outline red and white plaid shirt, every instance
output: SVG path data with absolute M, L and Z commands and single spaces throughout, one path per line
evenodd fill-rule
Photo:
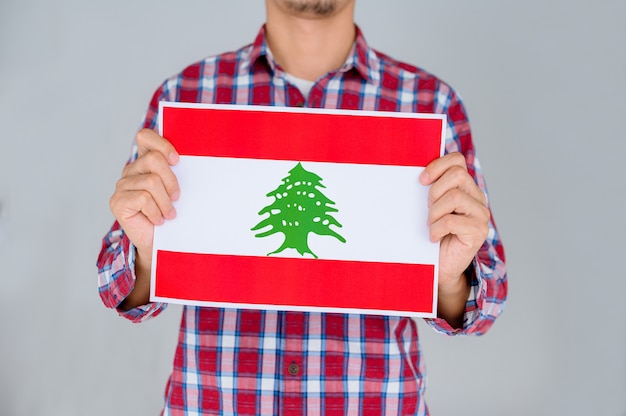
M 424 400 L 425 370 L 415 321 L 407 317 L 227 309 L 185 306 L 172 371 L 167 385 L 163 415 L 235 414 L 242 415 L 281 414 L 427 415 L 428 411 Z M 358 28 L 355 44 L 344 65 L 317 80 L 307 97 L 286 80 L 286 75 L 273 59 L 262 28 L 254 43 L 238 50 L 205 59 L 188 67 L 179 74 L 166 80 L 153 95 L 143 126 L 157 130 L 158 102 L 163 100 L 198 103 L 287 106 L 378 111 L 444 113 L 448 120 L 446 152 L 460 151 L 465 155 L 470 174 L 486 194 L 486 187 L 473 147 L 468 119 L 460 99 L 450 86 L 423 70 L 394 60 L 370 48 Z M 426 320 L 432 327 L 446 334 L 483 334 L 502 311 L 507 291 L 504 253 L 495 225 L 491 221 L 489 235 L 473 262 L 472 290 L 467 302 L 463 330 L 454 330 L 442 319 Z M 116 222 L 104 239 L 98 262 L 100 295 L 106 307 L 117 308 L 134 286 L 134 247 Z M 120 314 L 136 323 L 158 315 L 167 305 L 152 303 Z M 131 161 L 138 156 L 135 146 Z

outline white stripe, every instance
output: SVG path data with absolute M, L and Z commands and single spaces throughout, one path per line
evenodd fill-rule
M 418 177 L 423 168 L 413 167 L 305 162 L 301 166 L 323 178 L 321 182 L 327 188 L 317 188 L 336 204 L 331 205 L 340 211 L 330 214 L 342 224 L 342 228 L 330 227 L 347 240 L 344 244 L 332 236 L 309 234 L 309 248 L 322 259 L 432 264 L 437 264 L 439 245 L 429 242 L 426 205 L 428 188 L 419 184 Z M 264 256 L 280 247 L 284 239 L 282 232 L 263 238 L 254 237 L 259 231 L 250 230 L 265 217 L 257 213 L 275 200 L 265 195 L 278 187 L 298 161 L 286 161 L 184 156 L 174 169 L 181 186 L 181 199 L 176 202 L 177 218 L 155 229 L 155 249 L 200 253 Z M 288 249 L 272 256 L 283 257 L 302 257 L 294 250 Z

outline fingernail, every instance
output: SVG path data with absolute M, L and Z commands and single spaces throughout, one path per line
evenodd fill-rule
M 420 175 L 419 179 L 422 184 L 427 184 L 429 180 L 429 174 L 425 171 L 423 171 Z
M 167 215 L 167 219 L 171 220 L 172 219 L 176 217 L 176 209 L 174 208 L 173 207 Z
M 178 163 L 179 157 L 176 153 L 173 152 L 168 155 L 168 160 L 171 164 L 175 164 Z
M 180 195 L 180 191 L 178 189 L 171 194 L 171 200 L 173 201 L 177 201 L 179 199 Z

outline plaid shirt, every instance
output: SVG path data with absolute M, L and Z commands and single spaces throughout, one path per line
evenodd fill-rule
M 268 414 L 348 414 L 425 415 L 429 413 L 424 401 L 425 371 L 415 320 L 405 317 L 227 309 L 185 306 L 172 370 L 166 389 L 164 415 L 234 414 L 247 415 Z M 262 28 L 254 43 L 236 51 L 208 58 L 192 65 L 163 83 L 153 96 L 144 123 L 145 127 L 157 129 L 158 102 L 162 100 L 226 104 L 288 106 L 379 111 L 445 113 L 448 120 L 446 152 L 460 151 L 465 155 L 470 174 L 486 194 L 486 188 L 474 150 L 467 116 L 459 97 L 447 84 L 421 69 L 396 61 L 370 48 L 357 27 L 357 37 L 352 51 L 341 68 L 318 79 L 307 97 L 286 80 L 285 73 L 273 59 Z M 488 237 L 473 262 L 472 290 L 466 306 L 463 330 L 454 330 L 442 319 L 431 319 L 426 321 L 438 331 L 451 335 L 485 333 L 502 310 L 507 290 L 504 253 L 493 221 Z M 116 222 L 104 239 L 98 262 L 100 295 L 107 307 L 116 308 L 134 286 L 134 247 Z M 120 314 L 136 323 L 158 315 L 167 305 L 152 303 Z M 138 156 L 135 146 L 131 161 Z

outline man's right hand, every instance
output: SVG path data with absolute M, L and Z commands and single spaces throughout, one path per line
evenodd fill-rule
M 171 168 L 179 161 L 179 156 L 171 143 L 150 129 L 144 129 L 137 133 L 136 140 L 138 151 L 138 158 L 124 168 L 121 179 L 117 182 L 116 189 L 110 200 L 110 209 L 126 234 L 137 250 L 136 269 L 137 280 L 135 289 L 139 289 L 138 285 L 149 288 L 149 280 L 154 229 L 154 225 L 160 225 L 166 220 L 174 218 L 176 214 L 173 204 L 178 198 L 180 194 L 178 182 Z M 144 292 L 140 298 L 145 299 Z

